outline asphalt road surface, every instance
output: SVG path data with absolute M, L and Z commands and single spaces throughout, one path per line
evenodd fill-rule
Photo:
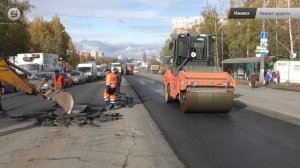
M 179 103 L 165 104 L 163 96 L 163 86 L 162 82 L 146 77 L 138 75 L 126 76 L 134 89 L 136 91 L 154 120 L 163 133 L 177 155 L 188 167 L 230 168 L 265 167 L 280 168 L 284 167 L 293 168 L 299 168 L 300 164 L 300 127 L 278 120 L 267 117 L 255 112 L 247 110 L 237 103 L 229 114 L 211 113 L 195 113 L 185 114 L 179 111 Z
M 118 109 L 111 112 L 120 113 L 122 117 L 117 120 L 102 123 L 96 122 L 97 126 L 88 126 L 80 127 L 76 125 L 72 125 L 68 127 L 46 127 L 40 126 L 35 122 L 35 118 L 29 119 L 13 119 L 0 116 L 0 168 L 17 168 L 21 167 L 36 168 L 102 168 L 110 168 L 141 167 L 145 168 L 160 167 L 180 168 L 184 166 L 178 159 L 153 121 L 144 106 L 140 102 L 129 84 L 124 80 L 123 82 L 122 91 L 133 96 L 136 104 L 132 108 L 126 107 Z M 28 95 L 20 92 L 5 95 L 4 106 L 8 115 L 13 116 L 20 115 L 26 113 L 33 113 L 43 111 L 47 111 L 53 109 L 54 103 L 49 101 L 43 103 L 39 101 L 39 97 Z M 98 107 L 104 104 L 102 96 L 104 85 L 104 81 L 100 81 L 77 86 L 66 89 L 74 96 L 76 104 L 84 104 Z
M 10 116 L 14 116 L 21 115 L 25 113 L 34 113 L 38 112 L 51 111 L 53 108 L 55 104 L 54 102 L 46 100 L 45 101 L 41 101 L 39 96 L 35 95 L 28 95 L 19 91 L 19 93 L 9 93 L 3 97 L 3 107 L 6 111 L 6 113 Z M 102 94 L 104 87 L 104 81 L 98 81 L 100 82 L 85 83 L 87 84 L 79 85 L 75 85 L 72 87 L 65 89 L 65 90 L 69 92 L 73 95 L 76 104 L 84 104 L 93 106 L 97 106 L 104 105 L 103 101 Z

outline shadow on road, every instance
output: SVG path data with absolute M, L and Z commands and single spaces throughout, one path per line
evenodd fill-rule
M 244 103 L 238 100 L 234 100 L 234 102 L 233 106 L 239 109 L 243 109 L 247 107 L 248 106 Z

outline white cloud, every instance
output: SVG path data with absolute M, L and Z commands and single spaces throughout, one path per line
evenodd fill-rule
M 126 43 L 119 43 L 115 44 L 94 40 L 96 41 L 90 40 L 83 40 L 79 42 L 75 42 L 75 44 L 76 48 L 80 51 L 95 51 L 95 50 L 104 52 L 106 56 L 113 56 L 122 55 L 126 58 L 132 57 L 131 58 L 141 59 L 143 54 L 143 52 L 145 52 L 150 56 L 158 56 L 160 52 L 162 45 L 163 44 L 156 44 L 146 43 L 142 44 Z

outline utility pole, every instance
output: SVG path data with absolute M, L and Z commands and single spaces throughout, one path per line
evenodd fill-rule
M 263 83 L 264 79 L 264 73 L 265 65 L 264 67 L 265 60 L 264 55 L 261 55 L 260 67 L 260 71 L 259 82 L 262 83 Z M 265 30 L 265 19 L 263 19 L 262 28 L 262 32 L 266 31 Z M 263 0 L 263 8 L 265 8 L 265 0 Z
M 219 58 L 218 45 L 218 38 L 215 40 L 217 40 L 216 43 L 216 64 L 218 67 L 219 63 Z M 215 16 L 215 36 L 217 33 L 217 16 Z
M 221 28 L 222 26 L 221 39 L 221 61 L 225 60 L 224 59 L 224 11 L 223 13 L 224 7 L 224 0 L 222 0 L 222 7 L 221 11 L 222 15 L 222 23 Z M 223 63 L 222 65 L 222 69 L 225 69 L 223 67 Z
M 294 50 L 293 46 L 294 44 L 292 32 L 291 21 L 290 17 L 288 20 L 289 26 L 289 30 L 290 44 L 290 58 L 293 58 Z M 288 0 L 288 8 L 290 8 L 290 0 Z
M 247 42 L 246 40 L 247 44 L 246 43 L 247 46 L 247 53 L 246 54 L 248 58 L 249 56 L 249 23 L 247 23 Z
M 275 24 L 275 28 L 276 32 L 275 33 L 276 45 L 275 52 L 275 56 L 278 56 L 278 20 L 276 17 Z M 278 5 L 278 0 L 276 0 L 276 9 Z

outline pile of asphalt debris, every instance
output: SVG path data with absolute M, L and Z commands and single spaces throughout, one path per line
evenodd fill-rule
M 100 126 L 100 123 L 112 121 L 122 119 L 122 115 L 116 112 L 108 111 L 91 107 L 84 107 L 84 110 L 78 111 L 74 111 L 70 114 L 65 113 L 62 109 L 56 109 L 46 112 L 42 112 L 31 114 L 26 114 L 19 116 L 11 117 L 14 118 L 20 118 L 25 119 L 32 118 L 36 118 L 37 124 L 41 125 L 42 126 L 65 126 L 67 127 L 71 125 L 77 125 L 81 127 L 86 125 L 91 126 Z

